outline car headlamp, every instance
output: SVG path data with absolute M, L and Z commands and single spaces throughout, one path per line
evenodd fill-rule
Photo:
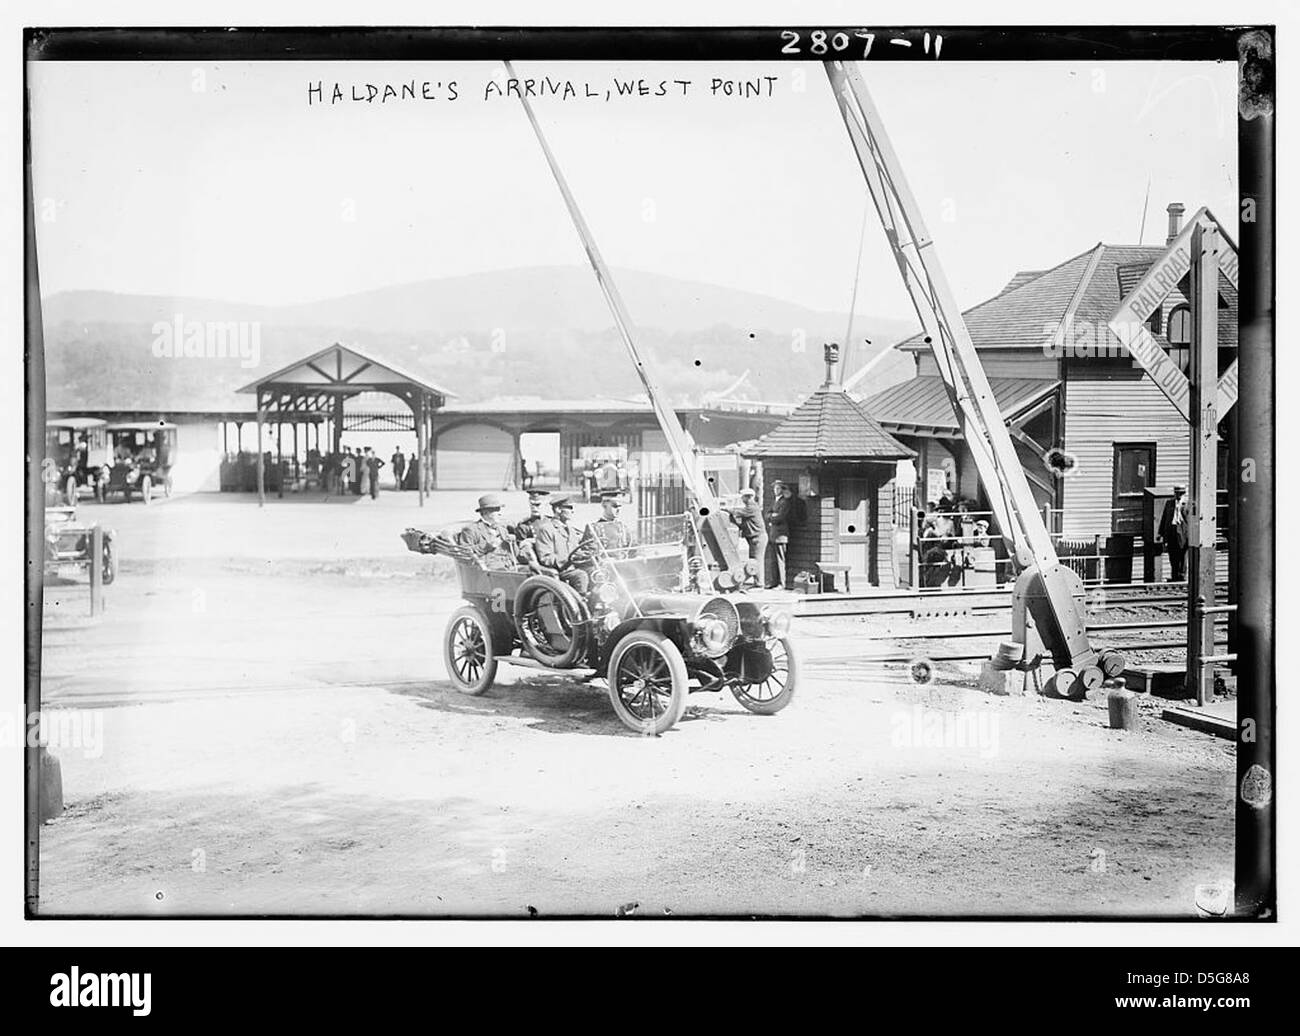
M 705 617 L 700 622 L 697 628 L 697 635 L 704 650 L 710 654 L 722 653 L 729 648 L 730 635 L 726 623 L 718 619 Z
M 759 615 L 767 635 L 771 638 L 783 638 L 788 634 L 791 624 L 791 618 L 788 611 L 765 607 Z

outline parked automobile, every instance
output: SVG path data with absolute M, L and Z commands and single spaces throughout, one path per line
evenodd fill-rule
M 120 492 L 128 503 L 137 495 L 147 504 L 159 493 L 170 497 L 172 489 L 171 472 L 176 451 L 176 425 L 161 421 L 147 422 L 124 422 L 107 425 L 105 429 L 112 441 L 112 458 L 103 492 L 103 499 Z
M 76 578 L 97 560 L 91 557 L 93 525 L 78 521 L 75 506 L 46 507 L 45 514 L 45 545 L 44 570 L 47 578 Z M 107 586 L 114 581 L 117 573 L 117 560 L 114 541 L 114 531 L 110 528 L 103 528 L 103 546 L 97 562 L 101 567 L 102 582 Z
M 537 572 L 522 563 L 506 569 L 490 569 L 455 541 L 464 522 L 431 534 L 408 528 L 401 536 L 411 551 L 448 556 L 455 561 L 466 603 L 451 616 L 443 636 L 444 658 L 452 684 L 466 694 L 480 695 L 492 685 L 500 663 L 605 676 L 612 710 L 628 728 L 654 735 L 670 729 L 682 716 L 689 693 L 729 690 L 743 707 L 757 714 L 775 714 L 791 703 L 799 672 L 788 634 L 792 615 L 788 605 L 749 594 L 720 594 L 689 591 L 683 547 L 671 545 L 631 552 L 606 552 L 589 568 L 591 591 L 581 595 L 552 571 Z
M 46 422 L 45 480 L 50 489 L 48 500 L 51 504 L 57 501 L 70 506 L 75 505 L 82 494 L 102 499 L 110 468 L 110 448 L 106 422 L 102 419 L 86 417 L 52 418 Z

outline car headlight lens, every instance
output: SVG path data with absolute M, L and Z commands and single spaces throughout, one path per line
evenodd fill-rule
M 790 614 L 786 611 L 768 608 L 764 608 L 761 614 L 762 623 L 769 637 L 778 639 L 784 637 L 789 633 L 791 622 Z
M 700 621 L 697 631 L 697 635 L 706 653 L 715 654 L 726 651 L 729 647 L 730 635 L 726 623 L 718 619 L 706 617 Z

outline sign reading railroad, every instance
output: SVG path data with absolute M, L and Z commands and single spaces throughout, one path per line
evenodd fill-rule
M 1186 419 L 1190 417 L 1190 386 L 1187 377 L 1149 330 L 1147 321 L 1177 287 L 1192 267 L 1191 240 L 1196 227 L 1218 227 L 1217 221 L 1206 208 L 1201 208 L 1121 303 L 1110 321 L 1110 327 L 1132 356 L 1151 376 L 1153 380 Z M 1215 410 L 1221 418 L 1235 404 L 1237 396 L 1237 363 L 1235 359 L 1219 379 Z M 1235 289 L 1238 283 L 1238 260 L 1234 245 L 1220 228 L 1219 269 Z

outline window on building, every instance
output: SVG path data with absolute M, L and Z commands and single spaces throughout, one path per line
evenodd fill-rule
M 1156 476 L 1156 443 L 1115 443 L 1114 450 L 1112 531 L 1117 534 L 1142 535 L 1142 519 L 1144 490 L 1154 485 Z
M 1190 347 L 1192 334 L 1190 306 L 1180 305 L 1170 311 L 1166 338 L 1170 344 L 1169 356 L 1178 364 L 1181 371 L 1187 372 L 1190 361 Z

